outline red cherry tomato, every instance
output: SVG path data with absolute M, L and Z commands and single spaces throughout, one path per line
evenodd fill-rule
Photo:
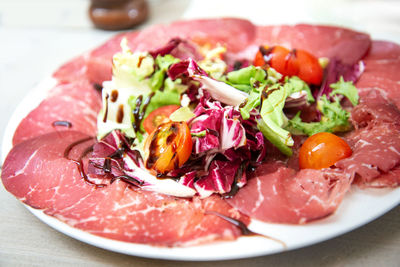
M 274 46 L 270 48 L 266 46 L 261 47 L 256 55 L 253 63 L 255 66 L 259 66 L 264 67 L 269 65 L 284 76 L 297 76 L 301 79 L 308 83 L 317 85 L 321 84 L 323 76 L 323 72 L 322 68 L 319 63 L 318 59 L 309 53 L 303 50 L 296 50 L 298 49 L 289 50 L 281 46 Z
M 166 105 L 168 106 L 163 106 L 153 111 L 145 118 L 143 122 L 143 126 L 145 130 L 148 134 L 152 133 L 156 128 L 158 126 L 163 123 L 169 122 L 169 116 L 181 106 L 175 105 Z
M 309 168 L 310 169 L 318 169 L 327 168 L 333 165 L 338 161 L 342 159 L 346 158 L 352 155 L 352 151 L 348 144 L 344 140 L 337 136 L 333 134 L 325 132 L 321 132 L 323 133 L 318 133 L 311 136 L 304 142 L 300 149 L 299 154 L 299 164 L 301 169 Z
M 160 125 L 148 136 L 145 142 L 145 160 L 146 168 L 155 170 L 158 173 L 164 174 L 183 165 L 189 158 L 192 150 L 192 140 L 189 127 L 186 122 L 173 122 L 171 121 Z
M 310 84 L 318 85 L 321 84 L 323 76 L 323 70 L 320 64 L 319 63 L 318 59 L 309 53 L 303 50 L 297 50 L 296 55 L 299 66 L 299 71 L 297 74 L 298 77 L 306 82 Z

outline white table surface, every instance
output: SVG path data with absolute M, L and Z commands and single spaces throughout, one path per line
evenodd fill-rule
M 344 235 L 312 246 L 279 254 L 247 259 L 215 262 L 180 262 L 156 260 L 123 255 L 100 249 L 72 239 L 52 229 L 38 220 L 0 185 L 0 266 L 174 266 L 178 264 L 186 266 L 370 266 L 400 266 L 400 210 L 399 206 L 371 223 Z M 92 28 L 86 14 L 89 1 L 81 0 L 59 1 L 45 0 L 1 0 L 0 5 L 0 128 L 1 136 L 14 109 L 28 91 L 44 77 L 49 74 L 62 62 L 100 44 L 115 33 L 96 30 Z M 245 17 L 253 16 L 253 21 L 260 23 L 293 23 L 298 21 L 332 23 L 351 27 L 370 32 L 374 38 L 400 40 L 400 1 L 338 1 L 328 9 L 322 7 L 321 1 L 311 0 L 305 2 L 282 0 L 279 4 L 269 1 L 271 9 L 275 10 L 291 4 L 294 9 L 288 11 L 289 15 L 284 17 L 254 9 L 236 5 L 240 3 L 254 4 L 254 0 L 240 1 L 234 0 L 223 3 L 219 1 L 150 0 L 151 17 L 143 27 L 152 24 L 169 22 L 180 18 L 203 17 L 213 17 L 223 15 L 233 15 Z M 211 5 L 216 9 L 207 9 Z

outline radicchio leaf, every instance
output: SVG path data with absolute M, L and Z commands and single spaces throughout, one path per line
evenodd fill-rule
M 214 160 L 211 164 L 209 170 L 208 175 L 203 177 L 196 181 L 194 185 L 201 197 L 206 197 L 214 193 L 224 194 L 230 191 L 235 178 L 236 172 L 241 165 L 226 161 Z
M 212 97 L 213 98 L 225 104 L 233 106 L 237 106 L 244 102 L 249 95 L 229 85 L 224 82 L 218 81 L 209 77 L 205 71 L 200 68 L 196 62 L 192 58 L 172 65 L 167 73 L 169 77 L 174 80 L 180 77 L 184 76 L 189 77 L 201 83 L 203 89 L 207 90 Z
M 181 38 L 173 38 L 164 46 L 150 52 L 149 53 L 155 58 L 159 55 L 164 56 L 168 54 L 169 54 L 177 58 L 184 60 L 190 58 L 192 58 L 196 60 L 199 60 L 203 58 L 195 44 L 189 43 L 188 41 L 180 39 Z
M 332 89 L 330 85 L 337 82 L 343 76 L 343 80 L 347 82 L 350 81 L 354 83 L 359 79 L 365 68 L 365 65 L 363 61 L 360 61 L 352 65 L 345 64 L 340 61 L 336 59 L 331 59 L 331 60 L 325 70 L 324 78 L 320 88 L 316 95 L 317 101 L 322 95 L 326 95 L 329 97 L 330 93 Z

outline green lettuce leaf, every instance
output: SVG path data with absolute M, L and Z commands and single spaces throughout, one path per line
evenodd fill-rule
M 156 109 L 167 105 L 180 105 L 180 93 L 176 90 L 165 90 L 163 91 L 157 90 L 151 98 L 150 102 L 148 104 L 144 114 L 144 118 L 146 118 L 149 114 L 150 113 Z M 128 103 L 133 111 L 136 107 L 136 102 L 138 97 L 131 96 L 128 101 Z M 142 103 L 140 107 L 140 111 L 142 112 L 145 104 L 145 100 L 147 99 L 149 95 L 145 95 L 142 99 Z
M 157 91 L 158 90 L 163 86 L 166 74 L 167 71 L 170 66 L 171 65 L 180 61 L 180 60 L 176 58 L 171 55 L 167 54 L 168 55 L 162 56 L 158 55 L 155 61 L 156 65 L 157 65 L 157 69 L 150 79 L 150 85 L 153 91 Z
M 295 117 L 289 120 L 287 128 L 291 133 L 296 134 L 305 134 L 309 136 L 321 132 L 341 132 L 346 131 L 350 129 L 350 125 L 349 121 L 350 113 L 341 107 L 339 98 L 335 98 L 334 102 L 330 102 L 327 98 L 324 94 L 320 99 L 317 104 L 317 108 L 322 114 L 321 120 L 318 122 L 302 122 L 299 111 Z
M 347 82 L 345 82 L 342 76 L 341 76 L 339 81 L 335 83 L 330 85 L 330 86 L 333 90 L 331 91 L 330 96 L 339 95 L 337 94 L 342 95 L 349 99 L 351 103 L 355 106 L 358 104 L 359 98 L 358 91 L 357 89 L 351 81 Z
M 291 136 L 291 133 L 283 128 L 287 123 L 287 119 L 283 111 L 286 99 L 291 92 L 289 91 L 290 87 L 277 84 L 270 87 L 262 93 L 263 99 L 261 108 L 260 113 L 262 119 L 262 123 L 259 122 L 259 128 L 263 133 L 266 138 L 272 143 L 283 153 L 288 156 L 291 156 L 291 151 L 290 146 L 293 146 L 294 142 Z
M 284 86 L 286 86 L 289 93 L 289 95 L 299 92 L 304 91 L 307 93 L 307 101 L 310 103 L 315 102 L 315 100 L 307 83 L 302 80 L 296 76 L 294 76 L 289 78 L 287 77 L 285 78 L 285 82 Z
M 250 112 L 254 109 L 256 109 L 261 103 L 261 95 L 262 87 L 255 87 L 257 88 L 253 88 L 249 94 L 247 100 L 244 105 L 239 109 L 241 114 L 242 118 L 246 120 L 250 118 Z
M 257 81 L 263 83 L 265 83 L 267 74 L 264 70 L 258 67 L 253 66 L 249 66 L 249 67 L 244 68 L 234 71 L 228 73 L 226 83 L 227 83 L 236 88 L 245 92 L 250 92 L 253 83 Z

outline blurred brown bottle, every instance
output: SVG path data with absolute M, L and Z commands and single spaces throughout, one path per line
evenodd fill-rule
M 147 19 L 149 14 L 149 10 L 148 5 L 146 0 L 92 0 L 89 9 L 89 16 L 95 27 L 106 30 L 122 30 L 131 28 L 143 22 Z

